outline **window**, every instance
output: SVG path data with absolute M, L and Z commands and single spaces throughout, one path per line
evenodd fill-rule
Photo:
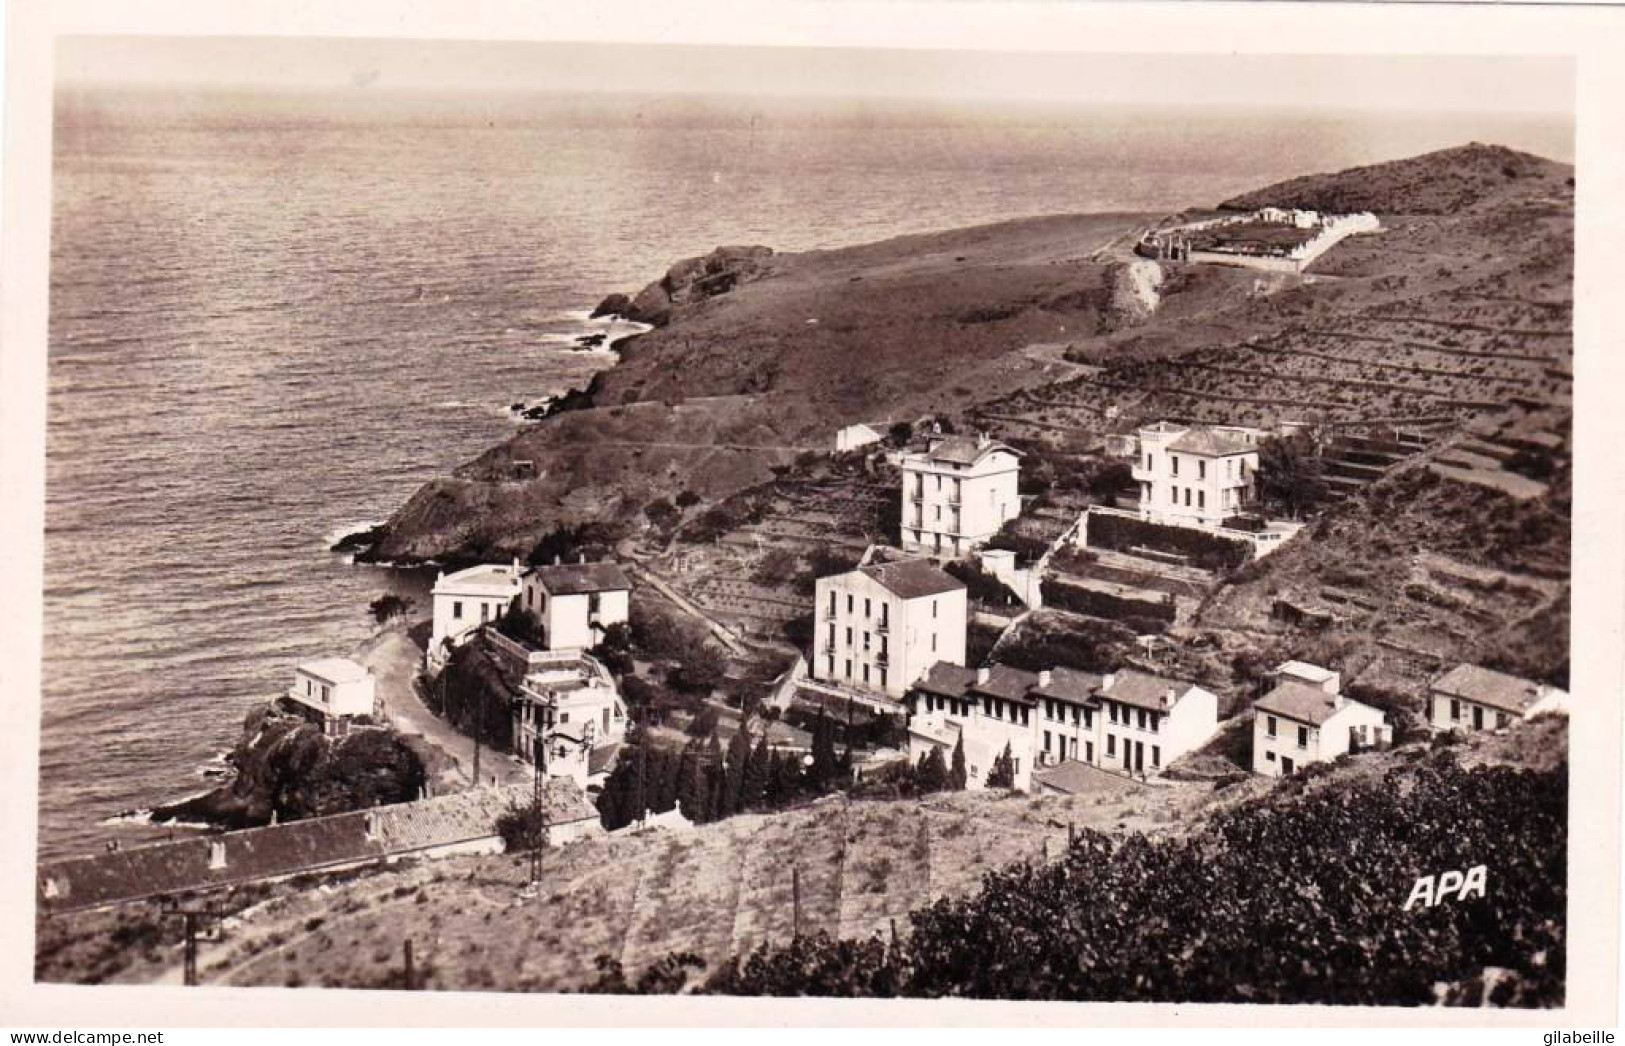
M 849 593 L 847 597 L 847 613 L 853 613 L 855 605 L 855 597 Z
M 480 605 L 481 617 L 482 624 L 487 622 L 489 619 L 490 606 L 482 602 Z
M 1044 750 L 1048 754 L 1051 750 L 1051 731 L 1044 731 L 1043 736 L 1044 740 L 1043 744 Z
M 1309 731 L 1307 727 L 1299 726 L 1297 729 L 1297 746 L 1300 748 L 1306 748 L 1308 743 Z
M 846 645 L 851 646 L 853 643 L 853 628 L 849 625 L 845 630 L 845 639 Z
M 1267 762 L 1276 762 L 1276 754 L 1273 750 L 1265 752 L 1265 758 Z
M 884 690 L 887 684 L 887 671 L 885 667 L 879 667 L 879 686 Z
M 829 614 L 834 615 L 837 610 L 837 593 L 832 589 L 829 594 Z
M 1205 491 L 1198 490 L 1197 495 L 1197 508 L 1205 508 Z
M 1277 720 L 1275 716 L 1268 716 L 1266 720 L 1267 732 L 1268 737 L 1273 738 L 1277 736 Z
M 864 615 L 866 618 L 872 616 L 872 600 L 866 596 L 864 604 Z
M 1450 706 L 1450 719 L 1453 721 L 1459 721 L 1461 718 L 1461 702 L 1457 699 L 1451 699 Z
M 931 605 L 932 609 L 932 618 L 935 619 L 938 615 L 938 600 L 933 600 Z
M 870 682 L 870 666 L 866 663 L 862 665 L 862 678 L 864 683 L 867 684 Z
M 1153 457 L 1151 453 L 1147 452 L 1145 456 L 1145 469 L 1150 472 L 1153 468 Z
M 863 633 L 863 647 L 866 652 L 871 648 L 871 634 L 868 630 Z
M 1022 726 L 1030 726 L 1030 709 L 1024 706 L 1020 710 L 1020 721 Z
M 1151 749 L 1152 757 L 1151 761 L 1153 767 L 1160 767 L 1160 750 L 1159 746 L 1153 745 Z
M 935 653 L 937 649 L 937 637 L 934 631 L 931 635 L 931 639 L 930 648 L 932 653 Z
M 1147 714 L 1145 709 L 1139 709 L 1137 716 L 1137 724 L 1140 729 L 1146 729 L 1147 725 Z
M 1205 480 L 1205 475 L 1206 471 L 1205 466 L 1205 460 L 1198 460 L 1198 474 L 1197 478 L 1200 480 Z
M 850 659 L 846 659 L 844 663 L 844 676 L 849 679 L 852 677 L 852 663 Z
M 453 619 L 461 619 L 463 615 L 463 605 L 461 601 L 455 601 L 453 604 Z
M 1497 729 L 1503 728 L 1507 726 L 1509 720 L 1507 714 L 1504 712 L 1497 711 L 1496 716 L 1496 725 Z
M 1171 474 L 1176 477 L 1179 476 L 1179 458 L 1175 455 L 1170 455 L 1171 469 Z
M 1155 733 L 1159 731 L 1161 715 L 1154 713 L 1149 717 L 1149 728 L 1151 732 Z
M 1119 722 L 1118 709 L 1116 703 L 1108 703 L 1108 710 L 1111 723 L 1115 725 Z
M 1109 757 L 1115 755 L 1115 735 L 1108 733 L 1106 736 L 1106 755 Z
M 567 724 L 570 720 L 569 711 L 560 711 L 558 720 L 560 724 Z

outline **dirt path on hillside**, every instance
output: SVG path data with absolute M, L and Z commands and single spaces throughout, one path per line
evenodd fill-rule
M 423 702 L 414 683 L 424 653 L 406 634 L 415 621 L 397 620 L 364 643 L 356 653 L 356 660 L 371 669 L 376 679 L 379 700 L 389 723 L 400 734 L 419 737 L 445 754 L 454 771 L 437 783 L 437 791 L 465 787 L 473 782 L 474 741 L 434 714 Z M 485 747 L 480 752 L 480 777 L 502 784 L 529 781 L 529 768 L 510 755 Z

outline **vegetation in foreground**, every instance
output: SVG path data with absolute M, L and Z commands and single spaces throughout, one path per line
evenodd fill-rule
M 1284 793 L 1221 813 L 1194 835 L 1153 841 L 1138 833 L 1120 841 L 1086 830 L 1058 863 L 1022 863 L 986 876 L 979 894 L 963 899 L 946 898 L 911 914 L 912 932 L 900 939 L 836 940 L 820 933 L 731 960 L 695 984 L 704 964 L 694 955 L 670 954 L 631 984 L 614 961 L 603 960 L 589 992 L 696 990 L 741 995 L 952 996 L 1038 1000 L 1446 1005 L 1557 1006 L 1564 1000 L 1567 766 L 1538 772 L 1501 766 L 1463 769 L 1451 751 L 1417 749 L 1413 764 L 1340 787 L 1317 787 L 1321 767 L 1281 785 Z M 1489 866 L 1485 895 L 1403 910 L 1417 878 L 1481 865 Z

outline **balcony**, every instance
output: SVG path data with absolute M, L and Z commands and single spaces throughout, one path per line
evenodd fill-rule
M 874 626 L 875 633 L 879 635 L 889 635 L 889 621 L 884 618 Z
M 1135 480 L 1141 482 L 1154 482 L 1157 478 L 1154 471 L 1140 463 L 1136 463 L 1131 468 L 1131 477 Z
M 875 654 L 874 661 L 876 666 L 884 667 L 889 665 L 889 655 L 884 649 Z

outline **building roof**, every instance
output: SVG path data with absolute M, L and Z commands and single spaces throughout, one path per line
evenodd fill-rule
M 481 564 L 438 577 L 434 587 L 434 592 L 448 591 L 485 593 L 501 595 L 510 593 L 517 580 L 518 573 L 513 564 Z
M 1438 693 L 1471 701 L 1521 715 L 1540 699 L 1543 688 L 1538 683 L 1471 664 L 1460 664 L 1432 683 L 1431 688 Z
M 975 669 L 967 668 L 946 662 L 935 662 L 925 675 L 913 684 L 913 689 L 924 691 L 942 696 L 961 698 L 975 682 L 977 673 Z
M 588 765 L 588 776 L 610 771 L 613 767 L 622 747 L 621 743 L 609 743 L 595 747 L 589 754 Z
M 355 864 L 384 857 L 495 837 L 495 820 L 514 803 L 528 803 L 534 785 L 527 783 L 504 788 L 476 788 L 440 797 L 214 835 L 204 835 L 41 864 L 37 884 L 44 902 L 56 910 L 86 908 Z M 546 783 L 549 823 L 559 825 L 595 819 L 598 815 L 574 781 L 557 777 Z M 222 867 L 211 867 L 211 850 L 220 845 L 225 859 Z
M 904 559 L 886 563 L 870 564 L 858 569 L 894 594 L 906 599 L 920 598 L 952 591 L 963 591 L 966 587 L 964 583 L 923 559 Z
M 974 464 L 989 454 L 1002 451 L 1020 457 L 1020 452 L 999 441 L 982 439 L 972 436 L 953 436 L 942 440 L 929 448 L 926 454 L 927 459 L 936 462 L 964 465 Z
M 1276 667 L 1275 674 L 1280 675 L 1288 675 L 1307 682 L 1323 683 L 1339 675 L 1335 671 L 1309 663 L 1295 660 L 1289 660 Z
M 631 583 L 618 564 L 611 562 L 542 565 L 532 567 L 530 572 L 538 577 L 549 594 L 556 595 L 567 595 L 632 589 Z
M 1334 715 L 1340 708 L 1338 697 L 1306 683 L 1289 680 L 1279 684 L 1256 703 L 1255 707 L 1258 711 L 1285 717 L 1314 726 L 1319 726 Z
M 330 657 L 302 663 L 298 666 L 298 671 L 336 685 L 361 681 L 369 677 L 370 673 L 367 668 L 348 658 Z
M 1193 686 L 1189 683 L 1167 679 L 1132 669 L 1125 669 L 1115 674 L 1111 679 L 1111 685 L 1101 691 L 1103 697 L 1121 703 L 1154 711 L 1166 711 L 1172 708 L 1174 702 Z
M 1102 675 L 1065 667 L 1056 667 L 1049 672 L 1050 680 L 1048 684 L 1035 686 L 1032 692 L 1036 697 L 1057 699 L 1077 704 L 1088 703 L 1095 698 L 1103 682 Z
M 979 679 L 980 672 L 973 672 L 970 689 L 980 694 L 988 695 L 1006 700 L 1022 702 L 1031 705 L 1037 702 L 1029 693 L 1038 683 L 1038 674 L 1003 665 L 992 665 L 987 670 L 987 679 Z
M 1172 441 L 1168 446 L 1169 450 L 1210 457 L 1226 456 L 1251 452 L 1256 449 L 1228 433 L 1220 433 L 1205 427 L 1193 427 Z

